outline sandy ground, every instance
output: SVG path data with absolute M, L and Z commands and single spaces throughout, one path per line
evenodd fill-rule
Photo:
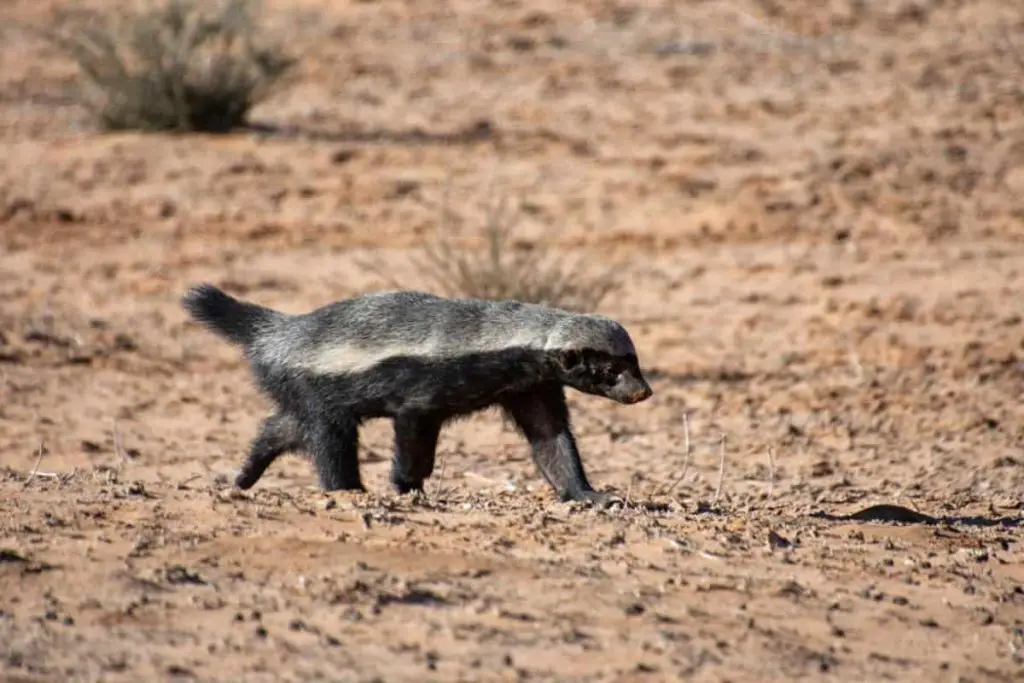
M 9 24 L 0 53 L 0 677 L 5 681 L 361 681 L 380 680 L 1019 681 L 1024 674 L 1024 297 L 1024 13 L 1006 1 L 564 2 L 501 0 L 318 2 L 267 3 L 304 57 L 291 85 L 252 113 L 263 132 L 215 137 L 100 133 L 72 95 L 75 66 Z M 412 286 L 423 285 L 404 263 L 452 211 L 445 229 L 460 240 L 479 240 L 488 201 L 497 194 L 517 200 L 523 240 L 554 233 L 557 245 L 598 263 L 622 258 L 621 286 L 600 308 L 629 326 L 656 393 L 634 407 L 572 393 L 575 426 L 591 480 L 629 500 L 627 508 L 603 511 L 555 502 L 530 462 L 525 444 L 492 413 L 452 426 L 441 438 L 439 471 L 420 498 L 389 493 L 390 426 L 373 422 L 363 429 L 365 494 L 322 494 L 306 461 L 284 458 L 250 492 L 235 492 L 228 483 L 269 404 L 256 393 L 237 351 L 187 321 L 178 301 L 187 286 L 204 280 L 293 313 L 382 285 L 359 261 L 379 258 Z M 43 22 L 52 2 L 3 2 L 2 17 Z M 685 452 L 684 415 L 689 415 L 692 454 Z

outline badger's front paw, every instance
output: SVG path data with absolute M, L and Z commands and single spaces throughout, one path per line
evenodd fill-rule
M 601 508 L 608 508 L 617 505 L 622 506 L 623 500 L 615 494 L 590 490 L 582 491 L 568 492 L 562 496 L 562 501 L 574 501 L 586 503 Z

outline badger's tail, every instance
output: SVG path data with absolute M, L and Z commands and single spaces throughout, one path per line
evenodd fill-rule
M 212 284 L 201 284 L 190 289 L 182 299 L 183 305 L 192 318 L 227 340 L 244 347 L 250 346 L 259 335 L 261 329 L 282 314 L 259 305 L 239 300 L 227 294 Z

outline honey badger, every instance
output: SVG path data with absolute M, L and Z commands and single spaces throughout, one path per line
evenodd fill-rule
M 276 458 L 288 452 L 303 451 L 311 457 L 322 490 L 364 490 L 358 464 L 358 429 L 363 420 L 388 417 L 394 421 L 394 454 L 389 481 L 400 494 L 420 489 L 433 470 L 439 433 L 447 421 L 493 406 L 501 407 L 530 444 L 533 461 L 560 499 L 608 503 L 613 497 L 593 490 L 585 475 L 571 427 L 564 391 L 566 386 L 628 405 L 644 401 L 653 394 L 639 367 L 636 350 L 627 331 L 614 320 L 522 302 L 447 298 L 416 291 L 377 292 L 337 301 L 303 314 L 291 315 L 235 298 L 209 283 L 190 288 L 182 303 L 193 319 L 242 348 L 258 387 L 276 404 L 276 411 L 263 421 L 234 483 L 242 490 L 252 487 Z

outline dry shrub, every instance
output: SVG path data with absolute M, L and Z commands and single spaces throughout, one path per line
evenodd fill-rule
M 167 0 L 140 10 L 118 9 L 109 16 L 80 10 L 63 15 L 56 29 L 36 32 L 74 59 L 93 92 L 83 94 L 83 103 L 97 113 L 104 127 L 110 130 L 162 130 L 222 132 L 244 125 L 249 110 L 269 95 L 274 85 L 296 63 L 281 47 L 265 38 L 257 23 L 251 0 Z
M 448 236 L 445 227 L 452 217 L 447 211 L 437 239 L 423 244 L 419 255 L 413 257 L 414 268 L 429 285 L 448 296 L 495 300 L 515 300 L 546 305 L 579 312 L 592 312 L 619 285 L 616 277 L 617 267 L 598 268 L 585 256 L 577 254 L 572 258 L 551 251 L 548 244 L 526 242 L 515 237 L 516 213 L 510 210 L 508 201 L 503 198 L 488 210 L 484 228 L 485 244 L 483 249 L 456 246 Z M 403 288 L 385 265 L 362 262 L 364 266 L 396 288 Z

